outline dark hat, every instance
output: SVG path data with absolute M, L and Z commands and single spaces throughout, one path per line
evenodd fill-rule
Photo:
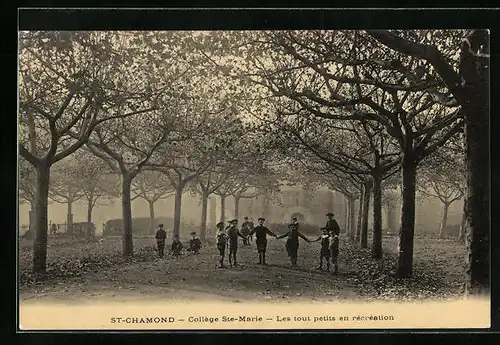
M 228 223 L 237 223 L 238 221 L 238 219 L 233 219 Z
M 247 218 L 249 217 L 244 217 L 245 220 L 249 219 Z
M 159 227 L 164 227 L 164 224 L 159 224 Z
M 325 215 L 327 216 L 332 216 L 333 218 L 334 214 L 330 212 Z
M 258 221 L 262 220 L 265 221 L 265 218 L 261 217 L 257 219 L 259 220 Z
M 224 223 L 222 222 L 218 222 L 216 225 L 216 227 L 218 227 L 222 225 L 224 225 Z
M 196 235 L 196 232 L 192 232 L 189 234 L 193 235 Z

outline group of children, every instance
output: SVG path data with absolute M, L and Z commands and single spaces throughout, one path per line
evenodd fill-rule
M 292 267 L 296 267 L 297 263 L 299 243 L 299 237 L 308 243 L 315 242 L 321 242 L 321 246 L 318 270 L 323 270 L 323 262 L 326 261 L 326 270 L 330 272 L 330 261 L 334 266 L 334 273 L 338 273 L 339 238 L 340 232 L 340 228 L 337 222 L 334 218 L 334 214 L 330 212 L 326 214 L 327 218 L 326 226 L 321 228 L 322 233 L 316 240 L 310 240 L 299 231 L 299 224 L 296 217 L 292 219 L 292 223 L 288 225 L 288 232 L 279 236 L 271 231 L 264 225 L 265 219 L 261 217 L 258 220 L 259 225 L 255 227 L 250 227 L 244 234 L 237 228 L 238 220 L 234 219 L 230 221 L 228 226 L 224 228 L 224 222 L 217 223 L 216 244 L 220 256 L 219 261 L 220 267 L 224 268 L 224 261 L 226 250 L 228 248 L 229 263 L 230 267 L 237 266 L 238 238 L 242 238 L 244 244 L 249 243 L 249 239 L 255 234 L 256 239 L 255 241 L 259 258 L 259 264 L 263 265 L 267 265 L 266 260 L 267 238 L 268 235 L 278 239 L 287 238 L 285 248 L 290 259 Z M 156 235 L 159 256 L 163 259 L 165 245 L 166 233 L 161 223 Z M 201 240 L 192 231 L 188 251 L 194 254 L 198 254 L 201 248 Z M 171 247 L 171 253 L 177 260 L 184 246 L 179 239 L 178 235 L 175 235 Z
M 330 271 L 330 260 L 334 266 L 334 273 L 338 273 L 339 238 L 340 232 L 340 228 L 337 222 L 334 218 L 334 214 L 330 212 L 326 214 L 327 218 L 326 226 L 321 228 L 322 232 L 321 236 L 314 240 L 310 240 L 299 231 L 299 225 L 297 218 L 293 218 L 292 223 L 288 225 L 289 232 L 279 236 L 274 233 L 264 226 L 265 218 L 258 218 L 259 225 L 251 230 L 245 237 L 237 228 L 238 219 L 234 219 L 229 222 L 229 226 L 224 229 L 224 223 L 220 222 L 217 225 L 217 235 L 216 233 L 217 246 L 220 256 L 219 262 L 222 269 L 224 266 L 224 259 L 227 246 L 229 250 L 229 263 L 231 267 L 237 265 L 236 256 L 238 245 L 238 237 L 244 238 L 244 243 L 248 240 L 249 236 L 256 235 L 256 244 L 259 257 L 259 264 L 267 265 L 266 261 L 267 235 L 273 236 L 277 239 L 287 238 L 285 247 L 288 255 L 291 261 L 291 266 L 296 268 L 297 264 L 299 241 L 299 237 L 309 243 L 321 241 L 320 260 L 319 265 L 316 269 L 323 270 L 323 261 L 326 261 L 326 269 Z
M 164 255 L 165 243 L 167 235 L 163 224 L 160 224 L 155 236 L 157 244 L 159 257 L 163 259 Z M 193 254 L 198 254 L 202 246 L 201 240 L 196 236 L 196 232 L 190 232 L 191 237 L 187 251 Z M 173 241 L 170 249 L 171 253 L 177 260 L 181 252 L 184 247 L 180 240 L 178 235 L 174 235 Z

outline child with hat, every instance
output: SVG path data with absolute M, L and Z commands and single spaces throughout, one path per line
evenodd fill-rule
M 241 234 L 237 227 L 238 219 L 234 219 L 229 222 L 230 224 L 227 229 L 227 233 L 229 238 L 229 259 L 230 267 L 236 266 L 237 264 L 236 255 L 238 247 L 238 237 L 246 238 L 245 237 L 245 236 Z
M 225 250 L 227 245 L 228 240 L 228 236 L 224 230 L 224 222 L 220 222 L 216 225 L 217 229 L 216 236 L 217 249 L 219 250 L 220 258 L 219 263 L 220 261 L 220 268 L 224 268 L 223 262 L 225 254 Z
M 267 244 L 267 235 L 273 236 L 273 237 L 277 238 L 277 235 L 264 226 L 265 219 L 261 217 L 262 218 L 258 218 L 259 225 L 250 231 L 251 236 L 254 232 L 256 235 L 256 243 L 259 256 L 259 264 L 267 265 L 265 259 Z
M 334 214 L 330 212 L 326 214 L 328 219 L 325 227 L 329 234 L 330 238 L 329 246 L 331 259 L 334 266 L 334 273 L 336 274 L 338 271 L 339 244 L 340 228 L 337 222 L 334 218 Z

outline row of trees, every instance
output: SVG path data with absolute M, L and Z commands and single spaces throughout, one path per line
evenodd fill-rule
M 179 233 L 182 194 L 187 190 L 197 191 L 202 199 L 202 237 L 205 232 L 207 200 L 210 194 L 220 195 L 223 211 L 226 196 L 235 195 L 237 213 L 239 199 L 279 190 L 279 180 L 294 180 L 290 171 L 299 167 L 310 174 L 321 175 L 321 183 L 344 194 L 348 200 L 350 236 L 367 246 L 367 223 L 370 198 L 373 197 L 373 258 L 382 256 L 382 215 L 383 191 L 400 187 L 402 207 L 399 236 L 398 277 L 406 277 L 412 274 L 417 181 L 437 181 L 434 166 L 442 166 L 440 162 L 460 160 L 460 153 L 451 156 L 449 143 L 455 141 L 461 151 L 460 133 L 464 133 L 466 178 L 466 223 L 469 252 L 469 291 L 483 293 L 488 286 L 489 200 L 487 135 L 489 119 L 488 97 L 488 32 L 474 30 L 470 35 L 457 31 L 364 31 L 240 32 L 105 32 L 23 33 L 20 38 L 20 154 L 36 171 L 35 203 L 37 216 L 33 267 L 35 271 L 45 271 L 47 232 L 47 207 L 51 166 L 80 150 L 85 150 L 102 159 L 111 171 L 120 176 L 124 227 L 124 255 L 132 255 L 131 202 L 133 181 L 144 171 L 159 173 L 175 195 L 174 234 Z M 356 199 L 360 204 L 356 232 L 354 210 Z M 448 203 L 456 196 L 440 189 Z M 286 168 L 272 162 L 277 160 L 286 163 Z
M 237 116 L 223 79 L 219 78 L 216 69 L 210 74 L 206 57 L 191 48 L 192 37 L 181 33 L 57 32 L 27 32 L 20 35 L 20 115 L 19 122 L 21 165 L 21 180 L 27 181 L 32 177 L 32 184 L 21 189 L 35 209 L 33 271 L 44 272 L 46 267 L 47 223 L 48 196 L 67 202 L 71 215 L 71 203 L 85 195 L 89 201 L 89 223 L 93 206 L 101 195 L 121 196 L 124 242 L 123 252 L 127 257 L 133 253 L 131 200 L 137 196 L 147 200 L 152 210 L 155 201 L 171 193 L 175 195 L 174 234 L 179 235 L 182 196 L 188 189 L 201 194 L 203 204 L 201 236 L 205 236 L 207 199 L 212 194 L 220 195 L 222 202 L 231 194 L 238 199 L 275 190 L 279 187 L 276 177 L 266 166 L 264 150 Z M 28 187 L 32 193 L 28 198 Z M 115 190 L 116 181 L 120 186 Z
M 412 274 L 415 219 L 415 205 L 419 167 L 440 156 L 449 158 L 450 150 L 446 150 L 446 144 L 464 133 L 465 163 L 455 160 L 457 166 L 466 165 L 466 188 L 454 186 L 435 193 L 447 204 L 466 194 L 465 225 L 468 235 L 469 271 L 467 292 L 488 293 L 489 281 L 489 223 L 488 172 L 489 78 L 489 34 L 486 30 L 464 31 L 353 31 L 249 32 L 227 35 L 233 57 L 238 63 L 219 65 L 234 77 L 246 80 L 247 94 L 260 95 L 258 104 L 244 109 L 259 122 L 264 133 L 276 136 L 275 143 L 285 154 L 299 159 L 306 169 L 327 176 L 337 185 L 351 183 L 353 187 L 345 192 L 351 199 L 360 194 L 361 244 L 366 247 L 367 214 L 371 194 L 373 194 L 373 257 L 381 257 L 381 212 L 383 183 L 396 173 L 400 174 L 402 209 L 399 236 L 398 277 L 407 277 Z M 422 174 L 422 181 L 436 181 L 436 175 Z M 228 50 L 220 49 L 218 57 L 229 54 Z

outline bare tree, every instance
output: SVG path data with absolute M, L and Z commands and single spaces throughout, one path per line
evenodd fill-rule
M 131 199 L 141 198 L 147 202 L 148 204 L 150 216 L 150 234 L 154 234 L 156 225 L 155 222 L 155 213 L 154 206 L 157 201 L 161 199 L 166 199 L 174 194 L 174 189 L 169 180 L 161 173 L 153 171 L 141 171 L 132 182 L 132 192 L 134 195 Z
M 489 196 L 490 185 L 489 172 L 489 137 L 484 134 L 489 132 L 489 91 L 490 37 L 488 30 L 471 30 L 462 40 L 460 44 L 460 58 L 457 71 L 456 66 L 449 62 L 446 57 L 436 44 L 416 42 L 389 31 L 369 31 L 371 35 L 387 46 L 404 54 L 409 55 L 428 62 L 433 66 L 461 107 L 465 123 L 467 182 L 466 212 L 467 216 L 468 232 L 467 240 L 469 253 L 468 276 L 466 293 L 476 295 L 489 294 L 490 279 L 489 238 L 490 231 Z M 446 46 L 447 42 L 435 40 L 441 47 Z
M 86 143 L 95 127 L 107 121 L 118 118 L 125 118 L 152 110 L 150 105 L 141 105 L 132 110 L 129 105 L 135 101 L 132 94 L 124 91 L 119 86 L 135 72 L 120 62 L 131 57 L 127 54 L 133 48 L 121 46 L 117 32 L 82 32 L 22 32 L 19 39 L 19 154 L 36 169 L 36 215 L 33 254 L 33 272 L 44 273 L 46 269 L 47 251 L 47 234 L 48 226 L 47 215 L 50 175 L 52 165 L 72 154 Z

